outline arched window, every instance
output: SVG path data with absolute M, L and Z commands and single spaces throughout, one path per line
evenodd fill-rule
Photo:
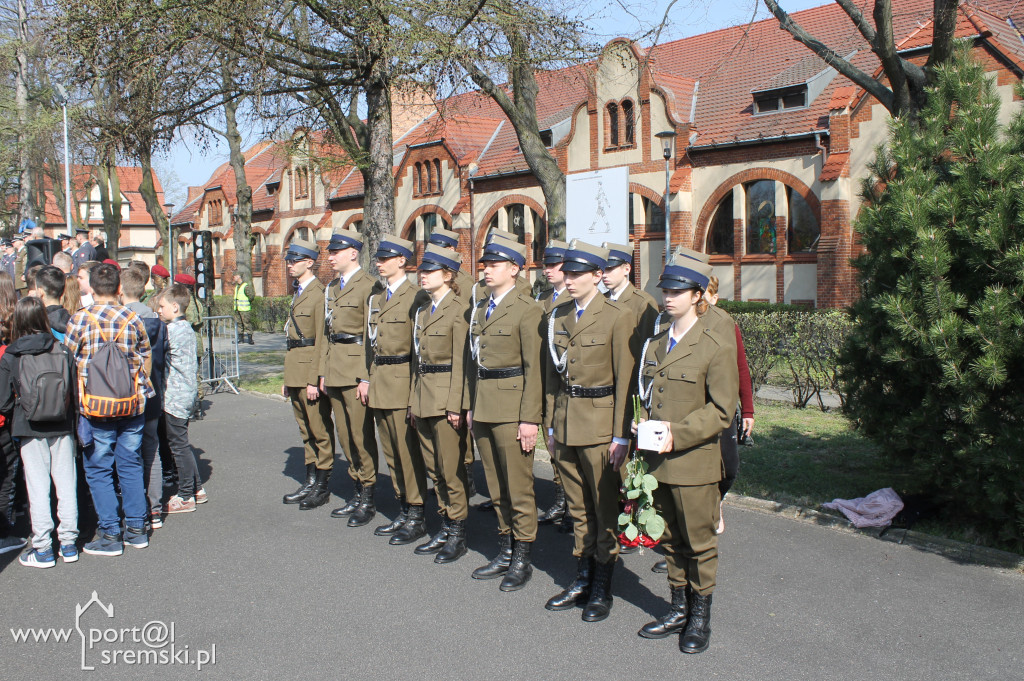
M 771 180 L 759 180 L 745 185 L 746 197 L 746 254 L 775 254 L 777 249 L 776 229 L 775 182 Z
M 363 233 L 363 220 L 359 220 L 352 222 L 349 228 L 354 230 L 361 234 Z
M 633 101 L 626 99 L 621 104 L 624 121 L 624 144 L 628 146 L 634 145 L 635 141 L 635 131 L 634 108 Z
M 661 204 L 655 202 L 647 197 L 642 197 L 645 221 L 644 220 L 645 230 L 648 234 L 657 232 L 664 233 L 665 229 L 665 214 Z
M 532 220 L 533 229 L 532 252 L 532 259 L 536 262 L 540 262 L 543 258 L 543 251 L 548 239 L 547 227 L 546 220 L 531 208 L 530 212 Z M 553 235 L 552 238 L 560 238 Z
M 299 227 L 294 231 L 290 240 L 289 239 L 289 244 L 296 240 L 303 240 L 310 241 L 310 230 L 306 227 Z
M 706 252 L 711 255 L 734 255 L 734 249 L 733 191 L 730 190 L 717 206 L 708 234 Z
M 436 192 L 441 194 L 442 190 L 442 180 L 441 165 L 439 160 L 437 159 L 433 160 L 436 179 Z
M 432 167 L 432 165 L 429 161 L 424 164 L 426 171 L 426 185 L 424 188 L 424 193 L 432 193 L 434 189 Z
M 436 213 L 425 213 L 417 219 L 416 232 L 416 239 L 422 242 L 426 245 L 432 232 L 437 228 L 450 229 L 449 223 L 440 215 Z
M 613 102 L 607 105 L 608 119 L 608 135 L 609 146 L 614 147 L 619 146 L 619 108 L 617 104 Z
M 422 194 L 422 166 L 420 162 L 417 162 L 414 167 L 413 180 L 414 185 L 413 188 L 414 197 Z
M 787 245 L 789 254 L 800 253 L 816 253 L 820 234 L 820 227 L 810 207 L 800 193 L 787 186 L 788 218 Z
M 526 207 L 522 204 L 512 204 L 506 207 L 507 215 L 507 231 L 515 235 L 521 243 L 525 243 L 526 225 L 526 215 L 525 211 Z

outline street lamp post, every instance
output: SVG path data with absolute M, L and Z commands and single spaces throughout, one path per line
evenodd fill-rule
M 175 266 L 175 242 L 173 232 L 173 227 L 171 223 L 171 218 L 174 206 L 170 201 L 162 205 L 165 209 L 168 222 L 167 229 L 168 251 L 168 271 L 170 275 L 170 282 L 173 282 Z
M 663 147 L 663 154 L 665 162 L 665 182 L 664 205 L 665 231 L 665 258 L 666 264 L 670 264 L 672 251 L 671 246 L 670 223 L 670 161 L 672 157 L 673 150 L 673 146 L 676 134 L 674 130 L 667 130 L 655 134 L 662 141 Z
M 468 167 L 469 209 L 470 207 L 470 231 L 471 261 L 470 265 L 473 278 L 475 282 L 477 277 L 476 260 L 476 232 L 474 214 L 474 203 L 473 199 L 474 185 L 474 179 L 479 170 L 479 166 L 475 163 L 470 163 Z
M 70 164 L 68 134 L 68 126 L 67 109 L 68 97 L 66 89 L 59 83 L 55 85 L 58 98 L 63 110 L 63 130 L 64 152 L 65 193 L 66 215 L 66 234 L 74 235 L 71 217 L 71 204 L 73 200 L 70 184 Z

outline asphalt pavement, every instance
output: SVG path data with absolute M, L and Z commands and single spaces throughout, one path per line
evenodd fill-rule
M 1024 679 L 1024 579 L 1020 574 L 956 562 L 921 550 L 727 506 L 710 650 L 700 655 L 679 654 L 676 637 L 654 642 L 637 637 L 636 629 L 666 608 L 667 582 L 649 569 L 658 556 L 650 551 L 621 558 L 614 579 L 615 603 L 610 618 L 595 624 L 581 622 L 579 610 L 551 613 L 542 607 L 574 574 L 570 537 L 543 526 L 534 550 L 535 574 L 525 590 L 500 593 L 497 581 L 473 581 L 469 573 L 492 555 L 497 541 L 494 514 L 470 510 L 470 554 L 446 567 L 372 534 L 376 522 L 354 530 L 328 514 L 352 488 L 341 464 L 331 484 L 336 496 L 326 507 L 306 512 L 281 504 L 281 496 L 295 489 L 304 467 L 295 424 L 287 403 L 257 396 L 213 395 L 206 419 L 190 426 L 210 500 L 194 513 L 170 517 L 152 536 L 150 547 L 113 558 L 83 556 L 80 562 L 43 570 L 20 567 L 14 554 L 0 555 L 0 666 L 4 678 L 249 679 L 319 678 L 342 679 L 653 679 L 657 678 L 827 680 Z M 64 628 L 68 641 L 15 642 L 29 628 Z M 396 508 L 386 474 L 379 486 L 379 521 L 394 515 Z M 550 466 L 537 463 L 538 493 L 542 502 L 551 498 Z M 202 653 L 208 659 L 200 674 L 184 663 Z M 163 664 L 141 651 L 163 651 L 169 663 Z M 76 618 L 76 607 L 86 607 L 95 591 L 97 601 Z

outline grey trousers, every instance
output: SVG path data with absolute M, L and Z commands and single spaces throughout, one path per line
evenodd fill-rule
M 57 513 L 59 518 L 58 537 L 61 544 L 74 544 L 78 536 L 77 473 L 75 462 L 74 442 L 71 434 L 47 438 L 23 438 L 21 442 L 21 456 L 29 499 L 29 506 L 32 529 L 32 547 L 39 550 L 49 549 L 52 545 L 51 535 L 54 528 L 50 500 L 51 478 L 57 494 Z

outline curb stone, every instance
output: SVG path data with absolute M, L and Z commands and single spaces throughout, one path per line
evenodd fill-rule
M 1004 551 L 909 530 L 896 529 L 883 533 L 888 528 L 873 528 L 857 529 L 845 518 L 803 507 L 729 493 L 724 502 L 741 509 L 782 516 L 794 520 L 852 534 L 858 534 L 935 553 L 959 562 L 967 562 L 1024 573 L 1024 556 Z
M 809 508 L 730 493 L 725 498 L 726 504 L 745 510 L 782 516 L 794 520 L 852 534 L 858 534 L 893 543 L 912 546 L 916 548 L 938 554 L 953 560 L 1010 570 L 1024 574 L 1024 556 L 1004 551 L 909 530 L 896 529 L 883 533 L 886 528 L 875 528 L 857 529 L 846 518 L 814 510 Z M 239 390 L 244 393 L 281 402 L 288 401 L 283 396 L 244 389 Z M 551 460 L 547 450 L 538 447 L 535 453 L 535 461 L 550 464 Z

